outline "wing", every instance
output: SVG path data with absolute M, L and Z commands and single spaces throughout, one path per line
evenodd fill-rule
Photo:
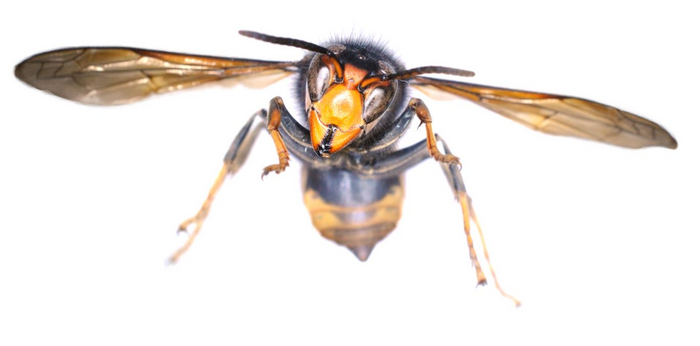
M 659 146 L 675 149 L 678 143 L 663 127 L 651 121 L 616 108 L 592 101 L 573 97 L 500 88 L 460 82 L 421 77 L 411 80 L 412 85 L 420 90 L 426 88 L 433 88 L 465 98 L 475 103 L 535 130 L 550 134 L 582 138 L 630 148 L 638 148 L 650 146 Z
M 296 66 L 296 62 L 280 62 L 239 59 L 233 59 L 181 54 L 131 48 L 69 48 L 42 53 L 31 57 L 16 66 L 15 73 L 16 77 L 32 86 L 64 98 L 88 104 L 111 105 L 130 103 L 156 93 L 162 93 L 187 88 L 209 82 L 248 75 L 268 75 L 272 74 L 284 76 L 291 74 Z

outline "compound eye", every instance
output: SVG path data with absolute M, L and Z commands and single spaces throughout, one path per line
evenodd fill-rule
M 393 99 L 396 87 L 396 82 L 392 81 L 388 86 L 375 87 L 370 89 L 365 99 L 365 108 L 363 114 L 363 118 L 368 125 L 378 119 L 386 110 Z
M 308 94 L 311 101 L 316 102 L 324 95 L 330 84 L 331 79 L 330 70 L 321 60 L 321 54 L 316 54 L 312 60 L 309 67 L 307 84 L 308 86 Z
M 376 81 L 373 83 L 369 83 L 365 92 L 365 108 L 363 114 L 363 118 L 368 125 L 375 121 L 384 113 L 395 96 L 397 84 L 397 81 L 391 81 L 387 86 L 386 82 Z M 378 63 L 379 67 L 378 75 L 381 76 L 395 73 L 395 68 L 389 63 L 380 60 Z

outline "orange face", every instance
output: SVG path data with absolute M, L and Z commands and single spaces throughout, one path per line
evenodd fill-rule
M 343 82 L 330 86 L 320 99 L 313 103 L 309 110 L 308 117 L 312 144 L 315 151 L 322 157 L 327 157 L 345 147 L 361 134 L 366 125 L 363 119 L 364 96 L 357 88 L 368 72 L 346 63 L 343 73 Z

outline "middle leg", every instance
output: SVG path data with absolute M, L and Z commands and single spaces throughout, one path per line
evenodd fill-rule
M 281 98 L 276 97 L 271 100 L 268 112 L 261 110 L 252 117 L 233 141 L 225 157 L 223 166 L 208 193 L 207 197 L 197 213 L 180 224 L 177 232 L 185 232 L 193 225 L 193 229 L 184 245 L 171 255 L 169 262 L 174 263 L 188 250 L 199 233 L 208 215 L 216 195 L 227 176 L 231 176 L 237 172 L 246 160 L 255 139 L 263 126 L 261 120 L 267 117 L 267 128 L 274 142 L 278 156 L 278 163 L 264 167 L 262 177 L 273 171 L 279 174 L 289 166 L 289 154 L 278 130 L 282 119 L 282 115 L 288 113 Z
M 517 307 L 521 305 L 520 301 L 511 295 L 505 292 L 501 287 L 496 276 L 495 269 L 491 263 L 481 226 L 474 210 L 471 197 L 467 193 L 460 171 L 454 166 L 442 163 L 441 167 L 449 183 L 455 197 L 460 204 L 462 210 L 464 227 L 468 243 L 470 258 L 477 272 L 477 281 L 479 285 L 484 285 L 487 281 L 477 257 L 473 242 L 471 235 L 471 221 L 473 221 L 477 228 L 484 256 L 487 263 L 496 288 L 503 296 L 513 301 Z M 445 141 L 438 137 L 437 140 L 441 142 L 445 152 L 448 156 L 451 152 Z

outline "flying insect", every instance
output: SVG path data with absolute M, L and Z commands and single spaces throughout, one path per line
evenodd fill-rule
M 423 76 L 427 74 L 443 74 L 462 77 L 474 76 L 472 71 L 438 66 L 407 68 L 382 45 L 363 39 L 341 39 L 319 45 L 296 39 L 272 36 L 250 31 L 239 31 L 241 35 L 271 43 L 300 48 L 308 52 L 300 61 L 271 61 L 184 54 L 124 47 L 88 47 L 61 49 L 35 55 L 16 65 L 15 76 L 29 85 L 67 99 L 87 104 L 114 105 L 130 103 L 149 96 L 232 78 L 283 77 L 295 75 L 295 97 L 301 106 L 303 117 L 294 117 L 280 96 L 272 98 L 268 107 L 253 114 L 235 138 L 224 157 L 224 163 L 203 204 L 197 213 L 180 224 L 178 230 L 190 233 L 187 242 L 169 258 L 174 263 L 187 251 L 202 228 L 217 193 L 227 176 L 233 176 L 244 163 L 255 139 L 264 128 L 270 133 L 279 160 L 263 169 L 262 176 L 274 172 L 279 174 L 289 166 L 290 156 L 296 157 L 302 164 L 303 199 L 314 225 L 322 236 L 348 248 L 361 261 L 366 261 L 375 245 L 395 229 L 401 215 L 404 196 L 404 172 L 429 158 L 438 162 L 456 199 L 460 203 L 470 258 L 475 268 L 478 284 L 485 284 L 487 280 L 476 253 L 471 233 L 471 222 L 476 225 L 496 288 L 504 295 L 519 303 L 501 289 L 489 260 L 480 227 L 460 173 L 460 159 L 451 152 L 444 139 L 433 132 L 431 114 L 425 102 L 419 98 L 408 98 L 409 87 L 423 91 L 436 90 L 461 97 L 533 129 L 544 133 L 581 138 L 629 148 L 659 146 L 674 149 L 678 143 L 663 127 L 649 120 L 613 107 L 581 98 L 488 86 Z M 425 139 L 402 148 L 397 144 L 415 117 L 425 129 Z

